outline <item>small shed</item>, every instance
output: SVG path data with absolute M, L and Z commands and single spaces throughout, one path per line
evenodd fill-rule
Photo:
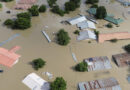
M 50 90 L 50 86 L 48 82 L 44 80 L 36 74 L 34 73 L 29 74 L 26 78 L 25 76 L 25 78 L 22 82 L 26 85 L 32 90 Z

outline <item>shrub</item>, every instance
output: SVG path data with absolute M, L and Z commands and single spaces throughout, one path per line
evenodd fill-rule
M 88 66 L 86 62 L 82 62 L 80 63 L 75 66 L 75 70 L 77 71 L 84 72 L 88 70 L 87 68 Z
M 3 24 L 8 26 L 13 27 L 14 23 L 14 21 L 10 19 L 8 19 L 4 22 L 5 23 Z
M 110 23 L 109 22 L 106 26 L 109 28 L 112 28 L 114 26 Z
M 45 12 L 46 10 L 46 6 L 45 5 L 41 5 L 39 8 L 39 12 Z
M 50 7 L 53 7 L 54 3 L 55 5 L 57 0 L 47 0 L 48 3 Z
M 9 2 L 14 0 L 1 0 L 4 2 Z
M 60 15 L 60 16 L 64 16 L 64 11 L 60 9 L 58 5 L 54 5 L 56 6 L 53 6 L 51 10 L 52 12 Z
M 111 39 L 110 41 L 114 43 L 118 41 L 117 39 Z
M 101 6 L 97 8 L 96 13 L 96 18 L 99 19 L 104 19 L 106 17 L 107 13 L 106 8 L 103 6 Z
M 2 4 L 0 2 L 0 8 L 2 8 Z
M 32 26 L 31 25 L 31 24 L 29 19 L 23 18 L 19 17 L 21 18 L 16 19 L 14 23 L 14 27 L 12 28 L 22 29 L 26 29 Z
M 55 82 L 52 82 L 50 86 L 52 88 L 49 90 L 66 90 L 66 86 L 67 86 L 66 82 L 62 77 L 58 77 L 53 81 Z
M 69 43 L 70 39 L 69 34 L 68 36 L 68 32 L 65 32 L 64 29 L 62 29 L 58 32 L 57 37 L 58 44 L 63 45 L 67 45 Z
M 79 30 L 75 30 L 74 34 L 75 34 L 79 35 L 80 31 Z
M 43 67 L 44 65 L 45 67 L 46 62 L 40 58 L 33 60 L 33 64 L 35 69 L 38 70 L 38 69 Z
M 130 53 L 130 44 L 129 44 L 125 46 L 124 45 L 124 49 L 129 53 Z
M 23 12 L 25 13 L 21 13 L 17 14 L 17 17 L 20 18 L 25 18 L 30 20 L 31 18 L 31 14 L 28 12 Z
M 94 4 L 90 7 L 93 8 L 98 8 L 98 5 L 96 4 Z
M 27 10 L 31 13 L 32 16 L 39 16 L 39 12 L 38 7 L 37 5 L 33 5 L 32 7 Z
M 87 0 L 86 3 L 87 4 L 94 4 L 99 2 L 99 0 Z
M 96 30 L 94 30 L 94 33 L 96 34 L 97 40 L 99 36 L 99 34 L 100 32 Z

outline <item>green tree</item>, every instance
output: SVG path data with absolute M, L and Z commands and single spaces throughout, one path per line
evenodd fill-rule
M 16 19 L 14 23 L 14 27 L 12 28 L 22 29 L 26 29 L 32 26 L 31 25 L 31 24 L 29 19 L 23 18 L 19 17 L 21 18 Z
M 130 53 L 130 44 L 129 44 L 125 46 L 124 45 L 124 49 L 129 53 Z
M 94 4 L 90 7 L 93 8 L 98 8 L 98 5 L 96 4 Z
M 62 29 L 58 32 L 57 36 L 57 40 L 60 45 L 67 45 L 69 43 L 70 39 L 69 34 L 68 36 L 68 32 L 65 32 L 64 29 Z
M 108 23 L 106 26 L 109 28 L 113 28 L 113 27 L 112 23 Z
M 67 88 L 66 87 L 67 85 L 65 80 L 61 77 L 57 77 L 54 81 L 55 82 L 52 82 L 50 86 L 51 86 L 51 89 L 49 90 L 66 90 Z
M 25 18 L 30 20 L 31 18 L 31 14 L 28 12 L 23 12 L 25 13 L 21 13 L 17 14 L 17 17 L 20 18 Z
M 14 23 L 14 21 L 10 19 L 8 19 L 4 22 L 5 23 L 3 24 L 8 26 L 13 27 Z
M 57 0 L 47 0 L 48 3 L 50 7 L 53 7 L 54 3 L 55 5 Z
M 75 70 L 77 71 L 84 72 L 88 70 L 87 68 L 88 66 L 86 62 L 82 62 L 80 63 L 75 66 Z
M 45 12 L 46 10 L 46 6 L 45 5 L 41 5 L 39 8 L 39 12 Z
M 101 6 L 97 8 L 96 13 L 96 18 L 99 19 L 103 19 L 107 16 L 107 12 L 105 7 L 103 6 Z
M 1 0 L 4 2 L 9 2 L 14 0 Z
M 94 4 L 99 2 L 99 0 L 86 0 L 86 3 L 89 4 Z
M 38 7 L 37 5 L 33 5 L 32 7 L 27 10 L 31 13 L 32 16 L 39 16 L 39 12 Z
M 75 4 L 72 2 L 66 2 L 65 5 L 65 12 L 68 13 L 71 11 L 74 11 L 76 8 Z
M 2 8 L 2 4 L 0 2 L 0 8 Z
M 56 6 L 53 6 L 51 10 L 52 12 L 60 15 L 60 16 L 64 16 L 64 11 L 60 9 L 58 5 L 54 5 Z
M 33 60 L 33 64 L 35 69 L 38 70 L 38 69 L 43 67 L 44 65 L 45 67 L 46 62 L 40 58 Z

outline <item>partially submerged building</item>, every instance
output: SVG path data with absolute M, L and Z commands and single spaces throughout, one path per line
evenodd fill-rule
M 88 71 L 102 70 L 106 69 L 110 69 L 111 67 L 110 61 L 109 60 L 107 56 L 99 56 L 101 57 L 96 57 L 88 58 L 84 60 L 88 65 Z
M 108 78 L 104 79 L 96 80 L 86 82 L 82 82 L 78 84 L 79 90 L 121 90 L 121 88 L 119 84 L 115 78 Z
M 122 53 L 120 54 L 112 55 L 114 62 L 118 65 L 116 66 L 122 67 L 130 65 L 130 54 L 128 53 Z
M 94 32 L 95 31 L 85 30 L 83 32 L 82 30 L 79 34 L 79 36 L 77 36 L 77 40 L 79 41 L 84 40 L 90 40 L 91 39 L 96 40 L 96 36 Z
M 22 82 L 32 90 L 50 90 L 50 84 L 46 81 L 44 80 L 36 74 L 34 73 L 29 74 L 26 78 L 25 76 L 25 78 Z
M 125 6 L 130 6 L 130 0 L 116 0 Z
M 18 62 L 18 61 L 21 56 L 15 53 L 16 51 L 20 49 L 20 47 L 18 46 L 13 47 L 11 50 L 8 50 L 4 48 L 0 48 L 0 64 L 5 65 L 3 66 L 11 67 Z
M 99 34 L 98 42 L 100 43 L 104 43 L 102 42 L 106 41 L 114 39 L 118 39 L 121 40 L 126 39 L 130 39 L 130 33 L 128 32 L 114 32 L 116 33 L 111 33 Z

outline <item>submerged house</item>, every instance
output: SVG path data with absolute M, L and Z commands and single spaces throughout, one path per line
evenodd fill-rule
M 95 31 L 85 30 L 83 32 L 82 30 L 79 34 L 79 36 L 77 36 L 77 40 L 79 41 L 84 40 L 90 40 L 91 39 L 96 40 L 96 36 L 94 32 Z
M 50 84 L 46 81 L 44 80 L 36 74 L 34 73 L 29 74 L 26 78 L 25 76 L 25 78 L 22 82 L 32 90 L 50 90 Z
M 130 65 L 130 54 L 128 53 L 122 53 L 120 54 L 112 55 L 114 62 L 118 65 L 116 66 L 122 67 Z
M 78 84 L 79 90 L 122 90 L 118 82 L 115 78 L 107 78 L 105 79 L 95 80 L 86 82 L 82 82 Z
M 99 56 L 101 57 L 96 57 L 88 58 L 84 60 L 88 65 L 88 71 L 102 70 L 106 69 L 110 69 L 111 67 L 110 61 L 109 60 L 107 56 Z
M 99 34 L 98 42 L 100 43 L 104 43 L 102 42 L 106 41 L 114 39 L 118 39 L 121 40 L 126 39 L 130 39 L 130 33 L 128 32 L 114 32 L 116 33 L 111 33 Z
M 18 62 L 18 61 L 21 56 L 15 53 L 16 51 L 20 49 L 20 47 L 18 46 L 13 47 L 11 50 L 8 50 L 4 48 L 0 48 L 0 64 L 4 65 L 8 67 L 11 67 Z
M 116 0 L 121 3 L 125 6 L 130 6 L 130 0 Z

